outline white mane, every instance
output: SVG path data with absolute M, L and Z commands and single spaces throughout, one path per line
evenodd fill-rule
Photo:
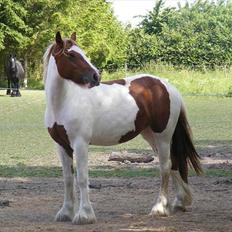
M 50 44 L 46 50 L 46 51 L 43 56 L 43 79 L 44 83 L 45 83 L 47 75 L 47 70 L 49 61 L 51 54 L 52 48 L 54 44 L 53 42 L 52 44 Z

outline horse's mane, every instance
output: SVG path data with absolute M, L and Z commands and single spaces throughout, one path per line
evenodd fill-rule
M 44 83 L 45 83 L 47 75 L 47 73 L 48 63 L 51 56 L 52 51 L 54 44 L 53 42 L 52 44 L 51 44 L 47 47 L 46 51 L 43 56 L 43 79 Z

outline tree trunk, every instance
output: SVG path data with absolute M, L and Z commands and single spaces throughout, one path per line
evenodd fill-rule
M 24 59 L 24 70 L 25 74 L 23 84 L 24 82 L 24 88 L 27 88 L 28 86 L 28 59 L 27 54 L 25 54 Z

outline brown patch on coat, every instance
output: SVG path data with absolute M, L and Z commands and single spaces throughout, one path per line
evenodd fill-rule
M 69 139 L 65 129 L 63 125 L 59 125 L 55 122 L 52 128 L 48 128 L 48 131 L 50 135 L 58 144 L 64 148 L 67 153 L 69 157 L 73 158 L 73 149 L 71 148 Z
M 127 134 L 123 135 L 119 141 L 120 143 L 128 141 L 136 136 L 147 127 L 151 127 L 152 131 L 156 133 L 160 133 L 165 130 L 169 119 L 170 113 L 170 103 L 169 94 L 166 88 L 162 82 L 158 79 L 149 76 L 145 76 L 131 81 L 129 89 L 129 93 L 133 96 L 139 109 L 136 117 L 135 124 L 135 131 L 129 131 Z
M 102 82 L 100 83 L 110 85 L 117 84 L 122 85 L 126 85 L 126 83 L 125 79 L 117 79 L 119 80 L 115 80 Z

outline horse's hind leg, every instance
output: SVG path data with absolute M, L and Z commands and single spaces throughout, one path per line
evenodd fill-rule
M 64 180 L 64 200 L 62 208 L 59 210 L 55 218 L 56 221 L 70 221 L 73 219 L 74 213 L 74 190 L 73 186 L 74 182 L 73 169 L 73 159 L 69 156 L 68 155 L 64 149 L 64 148 L 57 144 L 57 150 L 59 154 L 62 165 L 63 174 Z
M 179 210 L 182 211 L 186 211 L 185 206 L 191 205 L 192 201 L 192 197 L 191 190 L 188 184 L 183 181 L 178 170 L 171 170 L 171 174 L 173 181 L 174 187 L 176 192 L 176 196 L 172 206 L 174 212 Z
M 169 139 L 164 136 L 160 134 L 155 133 L 149 128 L 142 132 L 142 135 L 144 138 L 152 146 L 153 150 L 157 150 L 160 164 L 161 184 L 160 188 L 160 192 L 156 202 L 151 211 L 152 216 L 156 215 L 161 216 L 168 216 L 170 213 L 169 201 L 168 196 L 168 186 L 171 167 L 170 154 L 170 139 Z

